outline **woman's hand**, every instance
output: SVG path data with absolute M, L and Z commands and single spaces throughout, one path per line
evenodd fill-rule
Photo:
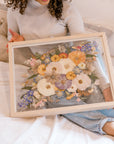
M 23 36 L 18 34 L 18 33 L 15 32 L 10 29 L 9 30 L 10 34 L 11 32 L 12 38 L 10 39 L 11 40 L 7 42 L 13 42 L 24 41 L 24 37 Z M 8 53 L 8 44 L 6 45 L 7 51 Z
M 13 42 L 24 41 L 24 37 L 23 36 L 18 34 L 18 33 L 15 32 L 10 29 L 9 30 L 10 34 L 11 32 L 12 37 L 10 41 L 8 42 Z

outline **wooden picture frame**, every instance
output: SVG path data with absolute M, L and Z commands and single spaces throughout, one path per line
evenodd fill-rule
M 9 59 L 10 79 L 10 104 L 11 116 L 14 117 L 32 117 L 45 115 L 49 115 L 62 114 L 69 113 L 86 111 L 102 109 L 110 108 L 114 107 L 114 88 L 113 74 L 113 70 L 110 56 L 106 37 L 105 33 L 90 33 L 86 34 L 80 34 L 72 36 L 58 37 L 52 38 L 42 39 L 27 41 L 8 43 L 9 51 Z M 15 49 L 23 49 L 26 47 L 35 47 L 35 49 L 39 50 L 40 49 L 36 47 L 38 46 L 42 46 L 55 45 L 66 45 L 74 49 L 73 52 L 76 51 L 80 51 L 84 53 L 86 51 L 81 51 L 83 46 L 84 49 L 85 44 L 87 44 L 86 46 L 89 44 L 88 48 L 92 48 L 91 52 L 96 52 L 96 51 L 91 44 L 91 43 L 95 42 L 96 40 L 98 44 L 97 46 L 98 50 L 101 49 L 97 52 L 100 56 L 98 58 L 102 66 L 101 66 L 103 70 L 106 69 L 106 73 L 108 74 L 108 78 L 111 90 L 112 98 L 113 100 L 108 102 L 99 102 L 77 105 L 71 105 L 65 106 L 67 105 L 57 107 L 59 106 L 53 107 L 34 109 L 30 108 L 30 110 L 27 106 L 27 109 L 23 110 L 18 110 L 17 105 L 17 101 L 18 97 L 17 92 L 17 87 L 19 89 L 16 82 L 16 75 L 19 79 L 19 76 L 17 76 L 18 71 L 16 71 L 15 67 Z M 91 54 L 92 53 L 87 54 L 86 52 L 86 59 L 91 61 L 96 57 Z M 79 90 L 77 96 L 78 97 L 80 102 L 80 96 L 83 97 L 83 94 L 79 94 L 84 90 L 78 88 L 78 89 L 75 90 Z M 94 88 L 90 88 L 92 89 L 87 88 L 89 93 Z M 85 69 L 82 68 L 80 73 L 83 73 Z M 94 76 L 92 80 L 94 79 L 94 83 L 97 78 Z M 68 90 L 68 94 L 72 94 L 70 90 L 70 93 Z M 70 56 L 71 60 L 73 55 Z M 80 57 L 84 57 L 81 54 Z M 27 67 L 28 69 L 28 66 L 24 66 L 22 67 Z M 61 101 L 61 98 L 59 98 L 59 101 Z M 41 94 L 42 89 L 39 93 Z M 69 98 L 70 100 L 73 98 Z M 42 56 L 44 56 L 43 53 Z M 63 58 L 64 57 L 60 58 L 63 59 Z M 50 64 L 46 65 L 47 66 Z M 81 74 L 76 74 L 79 75 Z

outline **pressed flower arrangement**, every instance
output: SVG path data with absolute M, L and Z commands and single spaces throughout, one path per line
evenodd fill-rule
M 88 96 L 92 94 L 94 91 L 95 86 L 99 86 L 99 80 L 95 73 L 95 67 L 93 66 L 97 56 L 97 46 L 98 48 L 96 41 L 82 41 L 78 46 L 74 44 L 73 46 L 69 46 L 65 44 L 60 44 L 55 48 L 43 54 L 36 53 L 33 57 L 29 59 L 25 62 L 29 67 L 26 74 L 23 75 L 23 76 L 25 80 L 22 84 L 22 89 L 25 93 L 19 97 L 17 103 L 17 107 L 18 111 L 32 110 L 37 109 L 41 109 L 45 108 L 45 104 L 49 101 L 52 101 L 52 97 L 56 95 L 57 99 L 56 103 L 57 102 L 60 101 L 62 96 L 63 96 L 63 92 L 67 100 L 69 100 L 74 97 L 78 98 L 75 100 L 79 101 L 81 100 L 83 101 L 88 98 Z

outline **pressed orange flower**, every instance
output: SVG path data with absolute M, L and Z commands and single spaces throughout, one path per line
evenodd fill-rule
M 46 56 L 46 54 L 44 54 L 41 56 L 41 60 L 44 60 Z
M 42 65 L 39 65 L 38 69 L 38 73 L 42 75 L 44 75 L 45 71 L 46 73 L 46 68 L 45 64 L 40 64 Z
M 67 58 L 68 56 L 68 54 L 66 53 L 60 53 L 59 56 L 61 58 Z
M 81 49 L 81 46 L 74 46 L 71 48 L 79 50 Z
M 59 61 L 60 59 L 59 55 L 53 55 L 51 58 L 52 61 L 55 62 Z
M 70 53 L 69 54 L 69 58 L 77 65 L 82 62 L 85 62 L 86 57 L 84 52 L 78 51 L 74 51 Z
M 70 80 L 73 80 L 76 76 L 76 74 L 75 73 L 71 71 L 72 72 L 68 72 L 66 75 L 66 78 Z

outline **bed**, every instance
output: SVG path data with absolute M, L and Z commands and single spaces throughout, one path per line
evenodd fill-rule
M 82 144 L 98 144 L 102 143 L 107 144 L 114 144 L 114 137 L 108 136 L 103 136 L 95 134 L 76 125 L 61 116 L 53 116 L 29 118 L 11 118 L 10 115 L 10 105 L 9 101 L 10 97 L 9 92 L 10 94 L 9 83 L 9 67 L 8 63 L 7 63 L 0 61 L 0 143 L 3 144 L 71 144 L 69 143 L 77 144 L 75 143 Z M 104 25 L 98 21 L 93 25 L 87 24 L 87 20 L 93 24 L 94 23 L 91 19 L 90 17 L 85 16 L 85 22 L 86 28 L 88 32 L 97 31 L 103 30 L 104 29 L 100 28 L 98 26 L 96 31 L 96 27 L 93 26 L 97 24 Z M 108 39 L 109 41 L 113 34 L 113 27 L 109 25 L 106 27 L 104 23 L 106 33 L 107 33 Z M 25 66 L 17 64 L 16 68 L 18 71 L 18 75 L 21 75 L 25 69 Z M 84 8 L 83 4 L 81 8 L 81 4 L 83 0 L 77 1 L 79 0 L 77 0 L 73 3 L 76 3 L 84 18 L 84 15 L 82 7 Z M 114 0 L 105 0 L 109 5 L 109 2 L 111 7 L 112 5 L 112 1 Z M 98 5 L 98 0 L 96 0 L 94 4 Z M 90 2 L 90 0 L 87 0 L 88 5 Z M 107 32 L 107 28 L 111 27 L 110 28 Z M 111 40 L 110 44 L 113 45 Z M 102 0 L 101 0 L 101 4 L 103 3 Z M 112 56 L 112 61 L 113 59 L 113 54 Z M 113 24 L 114 26 L 114 22 L 113 20 Z M 19 78 L 18 81 L 20 81 Z

